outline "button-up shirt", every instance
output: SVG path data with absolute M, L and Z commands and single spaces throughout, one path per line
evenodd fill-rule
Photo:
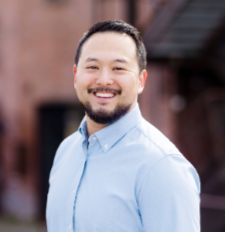
M 87 132 L 86 117 L 81 123 L 79 130 L 64 140 L 58 148 L 50 175 L 49 181 L 50 185 L 47 204 L 47 222 L 48 232 L 165 232 L 199 232 L 199 197 L 200 187 L 198 175 L 193 167 L 170 141 L 159 131 L 149 123 L 142 118 L 138 105 L 119 120 L 88 137 Z

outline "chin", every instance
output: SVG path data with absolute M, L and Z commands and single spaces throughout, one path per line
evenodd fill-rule
M 127 113 L 128 113 L 132 105 L 133 104 L 121 105 L 123 104 L 118 104 L 113 108 L 107 109 L 107 107 L 99 107 L 98 109 L 94 109 L 90 103 L 90 102 L 81 103 L 81 104 L 83 107 L 86 113 L 89 117 L 92 120 L 97 123 L 102 124 L 110 124 L 116 121 L 122 117 Z

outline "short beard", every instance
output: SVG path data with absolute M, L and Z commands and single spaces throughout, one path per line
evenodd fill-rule
M 117 104 L 116 108 L 112 111 L 101 109 L 94 111 L 91 106 L 90 102 L 88 102 L 84 103 L 80 102 L 86 113 L 93 121 L 99 124 L 110 124 L 116 121 L 125 115 L 130 110 L 131 106 L 131 104 L 125 105 Z

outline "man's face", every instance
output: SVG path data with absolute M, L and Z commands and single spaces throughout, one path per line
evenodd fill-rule
M 137 99 L 137 95 L 142 92 L 146 77 L 146 72 L 145 70 L 140 73 L 137 59 L 135 43 L 131 37 L 127 35 L 114 32 L 105 32 L 92 35 L 83 45 L 81 54 L 78 65 L 74 67 L 74 84 L 79 100 L 84 107 L 88 117 L 97 123 L 108 124 L 113 122 L 131 110 L 136 105 Z

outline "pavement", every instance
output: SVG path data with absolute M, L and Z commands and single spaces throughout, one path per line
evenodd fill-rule
M 12 220 L 6 219 L 1 219 L 0 217 L 0 232 L 47 232 L 46 226 L 44 222 L 24 222 Z

